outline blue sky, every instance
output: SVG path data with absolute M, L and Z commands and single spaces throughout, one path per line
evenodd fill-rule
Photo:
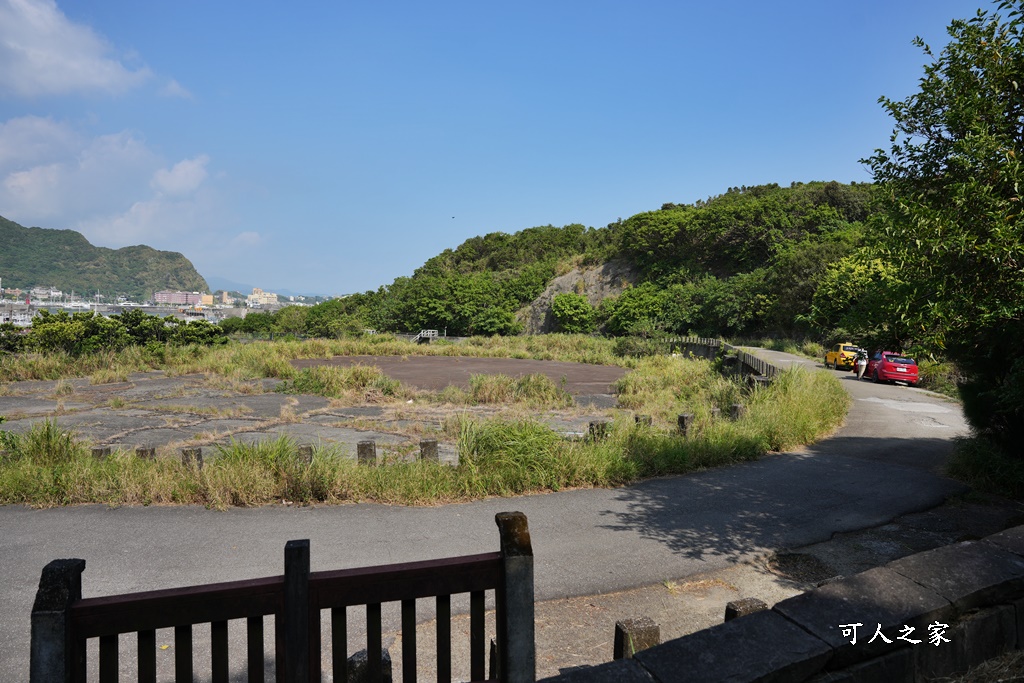
M 183 252 L 206 278 L 222 278 L 274 290 L 335 295 L 376 288 L 411 272 L 428 258 L 473 236 L 550 224 L 601 226 L 669 202 L 688 203 L 722 193 L 731 186 L 818 180 L 871 181 L 859 160 L 887 143 L 892 125 L 877 102 L 880 95 L 901 99 L 914 92 L 926 57 L 910 43 L 916 34 L 937 49 L 946 43 L 948 22 L 995 6 L 976 0 L 666 2 L 424 2 L 117 0 L 0 0 L 0 214 L 23 225 L 80 230 L 93 244 L 114 248 L 136 244 Z

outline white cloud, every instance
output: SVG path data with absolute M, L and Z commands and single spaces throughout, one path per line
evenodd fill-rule
M 132 203 L 124 199 L 150 193 L 146 181 L 160 165 L 160 159 L 135 135 L 127 131 L 88 139 L 66 124 L 35 117 L 25 117 L 0 124 L 0 213 L 13 220 L 47 221 L 54 220 L 65 222 L 79 216 L 105 212 Z
M 253 231 L 246 231 L 238 234 L 230 240 L 230 246 L 238 248 L 247 248 L 257 247 L 261 245 L 266 241 L 264 237 L 258 233 Z
M 172 79 L 159 89 L 160 96 L 185 99 L 193 99 L 192 93 L 182 86 L 177 80 Z
M 183 251 L 195 246 L 199 237 L 204 240 L 209 237 L 209 229 L 212 215 L 217 213 L 210 196 L 202 195 L 184 198 L 153 197 L 135 202 L 126 210 L 115 214 L 94 216 L 69 226 L 85 235 L 95 244 L 115 247 L 143 244 L 156 248 Z
M 69 125 L 46 118 L 26 117 L 0 123 L 0 215 L 25 225 L 77 229 L 96 245 L 116 247 L 142 243 L 158 248 L 180 250 L 199 241 L 210 243 L 230 239 L 219 232 L 227 224 L 217 192 L 209 186 L 209 158 L 205 153 L 167 165 L 137 134 L 127 131 L 90 138 Z
M 0 172 L 17 168 L 22 165 L 47 163 L 63 158 L 69 150 L 79 147 L 81 143 L 79 135 L 67 125 L 56 122 L 49 118 L 27 116 L 0 123 Z
M 28 97 L 95 91 L 118 93 L 139 85 L 152 75 L 147 67 L 131 68 L 126 66 L 116 57 L 109 56 L 113 49 L 89 27 L 71 22 L 59 9 L 54 0 L 0 0 L 0 95 L 5 92 Z
M 180 196 L 194 192 L 203 182 L 207 176 L 206 165 L 210 159 L 205 155 L 201 155 L 193 159 L 184 160 L 176 164 L 170 169 L 160 169 L 156 171 L 151 182 L 151 187 L 159 192 L 167 195 Z

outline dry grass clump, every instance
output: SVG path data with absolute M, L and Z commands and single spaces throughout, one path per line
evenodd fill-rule
M 440 403 L 459 405 L 483 405 L 522 406 L 553 409 L 569 407 L 573 405 L 573 397 L 567 391 L 541 372 L 517 377 L 512 377 L 502 374 L 487 375 L 483 374 L 474 374 L 469 377 L 469 391 L 451 385 L 439 392 L 429 395 L 430 400 Z
M 353 365 L 345 367 L 331 366 L 315 366 L 299 370 L 293 378 L 280 385 L 277 390 L 284 393 L 311 394 L 358 403 L 377 403 L 396 400 L 407 400 L 415 397 L 415 392 L 398 381 L 387 376 L 376 366 Z
M 98 369 L 91 374 L 90 379 L 90 384 L 95 385 L 126 382 L 128 379 L 129 371 L 123 366 L 113 366 L 115 367 L 102 368 Z

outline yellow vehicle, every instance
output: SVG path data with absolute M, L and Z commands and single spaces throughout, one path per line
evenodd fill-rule
M 854 368 L 855 360 L 859 347 L 849 342 L 844 342 L 833 346 L 825 355 L 824 364 L 826 368 L 850 370 Z

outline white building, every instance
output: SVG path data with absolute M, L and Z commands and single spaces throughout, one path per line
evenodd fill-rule
M 251 294 L 247 298 L 246 305 L 251 308 L 257 308 L 265 305 L 278 303 L 278 297 L 276 293 L 265 292 L 259 288 L 254 288 Z

